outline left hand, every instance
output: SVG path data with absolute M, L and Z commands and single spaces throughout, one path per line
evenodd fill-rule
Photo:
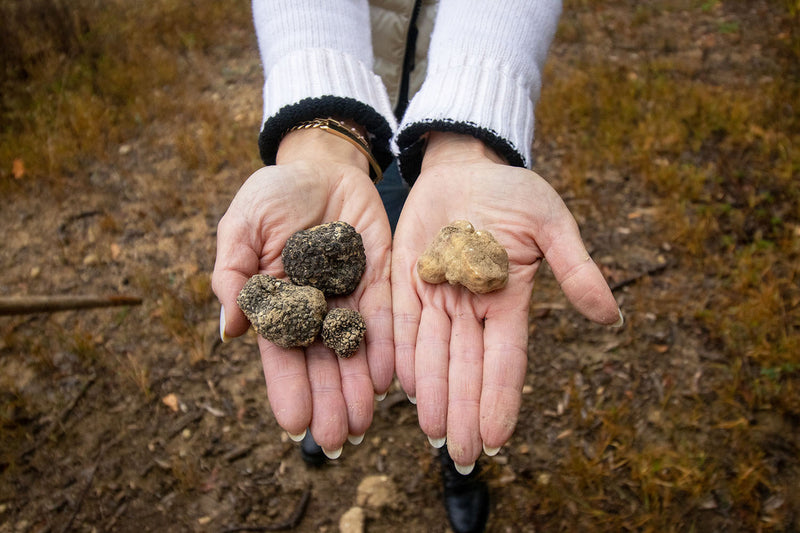
M 412 188 L 397 225 L 393 247 L 392 280 L 396 368 L 399 381 L 410 398 L 416 398 L 420 426 L 433 443 L 440 444 L 446 438 L 450 455 L 462 471 L 469 471 L 483 448 L 492 454 L 510 438 L 517 422 L 527 361 L 528 315 L 534 276 L 543 258 L 547 260 L 568 299 L 585 317 L 602 324 L 616 324 L 622 316 L 603 275 L 591 259 L 581 239 L 576 222 L 557 192 L 541 177 L 529 170 L 507 166 L 498 156 L 475 138 L 457 134 L 431 132 L 420 175 Z M 509 254 L 509 276 L 506 288 L 487 294 L 473 294 L 459 285 L 423 283 L 416 271 L 416 261 L 443 226 L 458 218 L 470 221 L 476 229 L 489 230 Z

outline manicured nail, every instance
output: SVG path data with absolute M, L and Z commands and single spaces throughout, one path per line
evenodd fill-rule
M 610 326 L 614 328 L 619 328 L 623 326 L 624 322 L 624 318 L 622 314 L 621 310 L 618 310 L 619 314 L 619 318 L 615 323 Z
M 473 470 L 475 465 L 474 461 L 472 464 L 466 465 L 463 466 L 456 463 L 454 463 L 456 470 L 462 475 L 466 475 L 470 474 Z
M 338 459 L 341 455 L 343 450 L 343 447 L 341 447 L 336 450 L 329 451 L 324 448 L 322 448 L 322 450 L 326 457 L 332 460 Z
M 488 447 L 484 444 L 483 443 L 483 448 L 484 452 L 486 455 L 491 457 L 497 455 L 500 449 L 500 447 Z
M 353 445 L 357 445 L 361 444 L 364 439 L 365 435 L 366 434 L 362 434 L 360 435 L 348 435 L 348 441 Z
M 287 434 L 292 441 L 297 442 L 301 442 L 304 438 L 306 434 L 307 430 L 305 430 L 301 433 L 296 435 L 291 433 L 287 432 Z
M 408 397 L 409 402 L 415 405 L 417 404 L 417 401 L 416 397 L 413 397 L 407 394 L 407 399 Z
M 431 446 L 437 449 L 439 449 L 443 447 L 446 441 L 446 437 L 438 438 L 432 438 L 428 435 L 428 440 Z
M 220 316 L 219 320 L 220 326 L 220 337 L 223 343 L 228 343 L 231 339 L 225 334 L 226 320 L 224 306 L 221 306 L 220 311 Z
M 383 401 L 387 396 L 388 392 L 387 390 L 386 392 L 385 392 L 381 394 L 375 394 L 375 400 L 377 400 L 379 402 Z

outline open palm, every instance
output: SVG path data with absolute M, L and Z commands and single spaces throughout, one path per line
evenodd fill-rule
M 416 399 L 420 426 L 434 445 L 441 445 L 446 437 L 449 453 L 465 472 L 478 457 L 482 447 L 492 454 L 509 439 L 516 425 L 527 362 L 528 312 L 534 276 L 542 259 L 546 258 L 568 299 L 588 318 L 608 325 L 620 319 L 619 309 L 598 267 L 592 262 L 580 238 L 576 222 L 557 193 L 536 173 L 470 155 L 437 164 L 425 165 L 406 202 L 396 230 L 393 251 L 392 280 L 397 375 L 408 396 Z M 506 288 L 487 294 L 472 294 L 463 287 L 447 284 L 433 285 L 422 282 L 416 271 L 416 261 L 441 227 L 457 219 L 469 220 L 477 229 L 490 231 L 509 254 L 509 279 Z
M 383 393 L 390 385 L 393 373 L 393 356 L 390 277 L 390 227 L 378 193 L 366 172 L 356 166 L 313 159 L 263 168 L 254 173 L 242 186 L 218 226 L 216 263 L 211 284 L 223 307 L 224 336 L 235 337 L 247 331 L 249 323 L 236 304 L 236 297 L 248 278 L 259 272 L 285 279 L 281 255 L 286 240 L 296 231 L 327 222 L 342 220 L 350 224 L 361 234 L 366 251 L 367 267 L 361 282 L 351 295 L 329 300 L 329 307 L 348 307 L 360 311 L 367 325 L 366 339 L 355 355 L 348 359 L 340 359 L 318 341 L 304 349 L 285 349 L 258 337 L 270 404 L 278 423 L 293 436 L 301 435 L 310 427 L 316 441 L 327 451 L 340 449 L 347 436 L 362 436 L 372 421 L 374 393 Z

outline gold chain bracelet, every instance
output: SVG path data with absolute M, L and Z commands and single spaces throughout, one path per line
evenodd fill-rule
M 379 183 L 382 178 L 382 170 L 371 152 L 369 144 L 365 137 L 356 130 L 337 120 L 332 118 L 318 118 L 313 120 L 299 123 L 286 131 L 285 135 L 291 132 L 304 129 L 320 129 L 324 131 L 346 140 L 355 146 L 367 159 L 371 168 L 370 176 L 375 184 Z

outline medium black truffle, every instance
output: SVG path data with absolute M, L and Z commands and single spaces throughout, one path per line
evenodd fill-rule
M 293 285 L 269 275 L 257 274 L 250 278 L 239 293 L 237 300 L 238 305 L 250 321 L 256 332 L 266 339 L 284 348 L 307 346 L 313 342 L 318 334 L 327 310 L 327 305 L 323 293 L 314 287 Z
M 333 350 L 340 358 L 349 358 L 356 352 L 366 332 L 366 323 L 358 311 L 344 308 L 334 308 L 328 312 L 322 325 L 321 336 L 324 345 Z
M 341 220 L 316 226 L 293 234 L 287 241 L 282 253 L 284 269 L 290 280 L 297 285 L 309 285 L 322 291 L 327 296 L 347 295 L 355 290 L 366 268 L 365 250 L 361 236 L 352 226 Z

